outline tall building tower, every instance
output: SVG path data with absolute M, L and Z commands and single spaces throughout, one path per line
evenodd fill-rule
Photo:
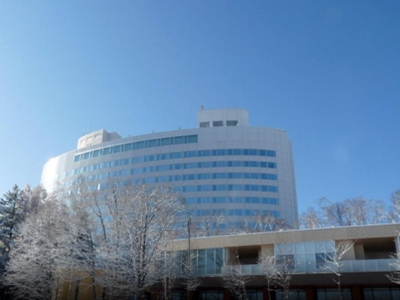
M 201 108 L 198 112 L 197 128 L 191 129 L 170 131 L 123 138 L 116 133 L 109 133 L 102 129 L 85 135 L 78 140 L 77 148 L 52 159 L 45 164 L 42 176 L 42 183 L 49 192 L 60 186 L 73 191 L 75 182 L 81 177 L 92 189 L 103 189 L 111 178 L 124 182 L 128 180 L 135 184 L 143 182 L 148 184 L 163 183 L 172 185 L 185 199 L 194 219 L 223 215 L 223 222 L 218 225 L 221 230 L 240 227 L 245 220 L 250 220 L 256 215 L 271 215 L 277 218 L 282 218 L 290 225 L 297 221 L 297 205 L 292 146 L 284 130 L 270 128 L 249 126 L 248 112 L 243 109 L 225 109 L 205 110 Z

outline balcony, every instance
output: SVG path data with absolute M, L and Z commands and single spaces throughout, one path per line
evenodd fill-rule
M 393 265 L 397 262 L 400 268 L 400 261 L 395 259 L 376 259 L 374 260 L 347 260 L 341 262 L 341 273 L 373 272 L 389 272 L 396 271 L 396 269 Z M 330 273 L 337 268 L 333 264 L 328 262 L 324 265 L 317 266 L 314 264 L 306 264 L 300 263 L 296 264 L 293 274 L 305 274 L 326 273 Z M 260 264 L 249 264 L 247 265 L 241 265 L 241 268 L 244 275 L 256 276 L 257 275 L 263 275 L 263 273 Z M 226 274 L 231 266 L 222 266 L 222 274 Z

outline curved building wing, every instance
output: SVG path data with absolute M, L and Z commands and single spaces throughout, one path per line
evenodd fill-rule
M 194 218 L 217 216 L 223 216 L 223 222 L 216 225 L 222 230 L 243 226 L 244 221 L 251 222 L 258 215 L 271 215 L 292 224 L 297 221 L 297 206 L 292 147 L 285 131 L 280 129 L 248 126 L 248 111 L 241 109 L 228 109 L 206 110 L 201 109 L 198 113 L 198 128 L 163 132 L 123 138 L 116 133 L 109 133 L 104 130 L 95 131 L 79 138 L 77 149 L 53 158 L 45 164 L 42 176 L 42 183 L 49 192 L 60 186 L 71 191 L 78 178 L 82 178 L 93 189 L 103 189 L 111 178 L 124 182 L 128 180 L 135 184 L 140 183 L 167 183 L 182 193 Z

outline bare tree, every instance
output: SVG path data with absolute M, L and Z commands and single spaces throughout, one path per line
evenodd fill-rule
M 6 266 L 9 260 L 11 249 L 15 240 L 18 235 L 18 228 L 21 224 L 24 218 L 24 199 L 22 196 L 21 191 L 17 185 L 14 185 L 13 189 L 7 192 L 0 200 L 0 281 L 2 284 L 2 280 L 5 270 Z
M 16 243 L 14 249 L 10 254 L 10 262 L 7 269 L 6 282 L 11 287 L 13 295 L 18 299 L 49 299 L 51 294 L 54 283 L 59 270 L 65 267 L 60 264 L 63 258 L 69 254 L 67 248 L 68 241 L 65 237 L 67 232 L 68 223 L 65 217 L 67 214 L 65 206 L 61 205 L 54 199 L 41 207 L 37 214 L 28 217 L 21 227 L 20 233 L 20 237 Z
M 186 229 L 187 227 L 187 250 L 183 252 L 181 257 L 182 263 L 182 282 L 187 294 L 187 299 L 190 299 L 190 295 L 195 291 L 200 284 L 200 278 L 196 274 L 196 267 L 195 263 L 196 259 L 196 253 L 191 249 L 192 227 L 191 215 L 188 216 L 187 224 Z
M 392 255 L 392 261 L 390 265 L 395 270 L 386 276 L 390 279 L 390 281 L 396 284 L 400 285 L 400 252 L 398 252 L 393 254 Z M 398 200 L 400 205 L 400 190 L 397 190 L 392 196 L 392 201 L 394 202 Z M 394 196 L 399 197 L 393 201 Z M 400 232 L 398 232 L 398 236 L 400 236 Z M 397 237 L 397 241 L 399 241 L 399 237 Z
M 101 295 L 98 290 L 97 279 L 99 266 L 97 262 L 97 257 L 98 245 L 102 238 L 102 233 L 98 231 L 98 227 L 95 216 L 90 208 L 90 198 L 96 196 L 94 192 L 88 190 L 81 186 L 80 192 L 67 198 L 69 215 L 69 222 L 68 231 L 66 235 L 68 239 L 68 247 L 69 255 L 63 259 L 67 260 L 63 264 L 68 266 L 70 278 L 64 277 L 69 285 L 69 294 L 71 294 L 72 282 L 78 280 L 81 282 L 86 282 L 86 284 L 81 283 L 79 289 L 92 289 L 93 300 L 99 299 Z
M 295 258 L 294 251 L 293 247 L 289 244 L 282 243 L 275 245 L 275 269 L 273 279 L 274 283 L 277 287 L 277 291 L 282 293 L 285 300 L 289 300 L 290 294 L 291 293 L 290 288 L 291 280 L 295 270 Z
M 25 188 L 21 191 L 21 197 L 22 197 L 24 201 L 23 202 L 24 206 L 23 207 L 23 212 L 24 218 L 31 214 L 35 214 L 39 208 L 41 204 L 43 204 L 48 196 L 46 189 L 41 185 L 36 186 L 32 189 L 30 185 L 28 183 Z
M 391 196 L 391 201 L 392 205 L 390 211 L 389 209 L 388 217 L 391 222 L 396 223 L 400 222 L 400 189 L 397 189 Z
M 347 209 L 343 202 L 332 202 L 326 198 L 321 198 L 319 201 L 319 205 L 323 213 L 325 222 L 329 226 L 350 226 L 351 224 L 351 218 L 349 218 Z
M 248 217 L 244 220 L 241 228 L 233 230 L 232 234 L 233 233 L 250 233 L 259 232 L 276 231 L 287 230 L 290 226 L 286 223 L 284 219 L 275 217 L 271 214 L 262 214 L 257 211 L 255 211 L 253 216 Z
M 113 241 L 109 238 L 106 246 L 112 245 L 113 251 L 102 251 L 103 259 L 109 266 L 104 269 L 111 273 L 105 278 L 116 280 L 109 280 L 109 283 L 131 294 L 135 295 L 136 299 L 143 299 L 147 287 L 160 280 L 157 268 L 163 257 L 163 242 L 169 233 L 174 231 L 178 214 L 182 209 L 180 198 L 169 187 L 158 185 L 153 186 L 143 185 L 132 186 L 126 185 L 121 188 L 112 187 L 105 199 L 110 220 L 107 225 L 111 228 L 113 235 Z
M 243 270 L 240 262 L 239 255 L 237 248 L 234 252 L 234 257 L 230 259 L 230 264 L 226 266 L 225 271 L 223 275 L 223 286 L 230 291 L 231 295 L 236 299 L 241 300 L 249 300 L 246 291 L 246 284 L 251 280 L 251 276 L 246 275 Z
M 219 229 L 221 224 L 223 224 L 225 220 L 224 216 L 225 215 L 216 213 L 214 214 L 196 217 L 195 221 L 193 223 L 197 224 L 196 225 L 193 229 L 192 236 L 204 237 L 205 236 L 206 237 L 214 235 L 219 235 L 220 233 Z
M 367 199 L 363 197 L 357 197 L 345 200 L 344 202 L 348 217 L 351 221 L 351 225 L 361 225 L 374 224 L 381 223 L 385 218 L 385 207 L 383 201 Z
M 339 299 L 342 300 L 344 299 L 344 295 L 341 283 L 342 269 L 344 264 L 343 259 L 346 254 L 352 249 L 354 245 L 354 241 L 342 241 L 335 244 L 333 243 L 329 249 L 325 249 L 324 254 L 324 258 L 325 264 L 319 267 L 329 270 L 337 277 L 332 280 L 336 283 L 338 289 Z
M 347 199 L 340 202 L 333 202 L 324 197 L 318 201 L 323 215 L 323 219 L 326 226 L 348 226 L 359 225 L 376 224 L 385 221 L 386 214 L 385 213 L 385 206 L 383 201 L 377 200 L 366 199 L 363 197 L 354 197 L 356 198 Z
M 271 291 L 275 281 L 276 270 L 275 263 L 275 258 L 273 254 L 274 253 L 269 253 L 265 251 L 263 251 L 260 256 L 258 260 L 259 265 L 261 265 L 262 271 L 266 279 L 267 283 L 268 296 L 268 300 L 271 300 Z
M 306 212 L 302 213 L 299 219 L 299 227 L 302 228 L 313 229 L 320 228 L 324 227 L 324 223 L 321 216 L 320 212 L 316 210 L 316 209 L 312 207 L 308 207 Z

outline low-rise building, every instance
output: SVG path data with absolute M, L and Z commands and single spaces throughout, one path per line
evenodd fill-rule
M 191 295 L 191 299 L 217 299 L 221 300 L 234 299 L 223 280 L 232 275 L 232 269 L 241 270 L 235 275 L 244 278 L 247 300 L 284 299 L 285 291 L 274 276 L 280 272 L 286 272 L 289 282 L 290 299 L 324 300 L 339 299 L 339 291 L 343 293 L 343 299 L 394 299 L 400 299 L 400 288 L 390 280 L 388 276 L 394 276 L 400 265 L 394 255 L 399 252 L 400 241 L 398 235 L 400 224 L 375 225 L 316 229 L 308 229 L 196 238 L 190 240 L 194 273 L 199 279 L 199 285 Z M 189 243 L 187 239 L 170 241 L 168 252 L 179 270 L 188 250 Z M 176 278 L 174 289 L 174 300 L 186 299 L 187 293 L 182 279 Z M 267 267 L 260 262 L 260 257 L 272 259 Z M 81 294 L 77 299 L 90 299 L 90 294 Z M 156 299 L 155 294 L 149 294 L 149 298 Z M 340 280 L 340 290 L 337 281 Z

